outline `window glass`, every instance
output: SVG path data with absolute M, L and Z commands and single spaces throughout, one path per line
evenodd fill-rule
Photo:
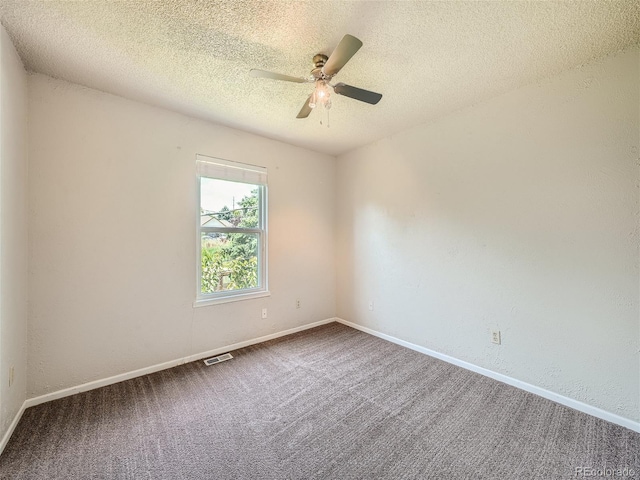
M 200 196 L 199 247 L 199 300 L 214 299 L 266 290 L 265 253 L 266 234 L 265 225 L 265 213 L 266 185 L 247 183 L 219 178 L 213 178 L 200 174 L 199 178 Z

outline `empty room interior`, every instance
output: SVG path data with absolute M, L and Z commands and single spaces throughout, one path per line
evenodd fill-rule
M 8 479 L 274 479 L 525 478 L 640 477 L 640 1 L 177 1 L 0 1 L 0 477 Z

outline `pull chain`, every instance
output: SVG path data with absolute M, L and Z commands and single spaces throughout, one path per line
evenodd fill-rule
M 326 112 L 327 122 L 326 121 L 327 128 L 330 128 L 329 112 L 331 104 L 329 102 L 327 106 L 327 104 L 323 104 L 323 110 Z M 319 123 L 321 124 L 319 125 L 324 125 L 322 118 L 321 118 Z

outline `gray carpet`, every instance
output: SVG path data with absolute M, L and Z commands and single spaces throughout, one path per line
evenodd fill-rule
M 235 359 L 211 367 L 195 362 L 27 409 L 0 460 L 0 478 L 5 479 L 403 479 L 541 479 L 576 478 L 576 468 L 632 468 L 640 479 L 640 435 L 631 431 L 347 327 L 334 323 L 233 352 Z

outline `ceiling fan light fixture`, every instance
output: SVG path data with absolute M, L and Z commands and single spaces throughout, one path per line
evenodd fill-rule
M 331 93 L 328 85 L 325 80 L 318 80 L 316 83 L 316 88 L 314 92 L 314 97 L 315 103 L 320 103 L 326 106 L 326 103 L 331 101 L 329 100 Z

